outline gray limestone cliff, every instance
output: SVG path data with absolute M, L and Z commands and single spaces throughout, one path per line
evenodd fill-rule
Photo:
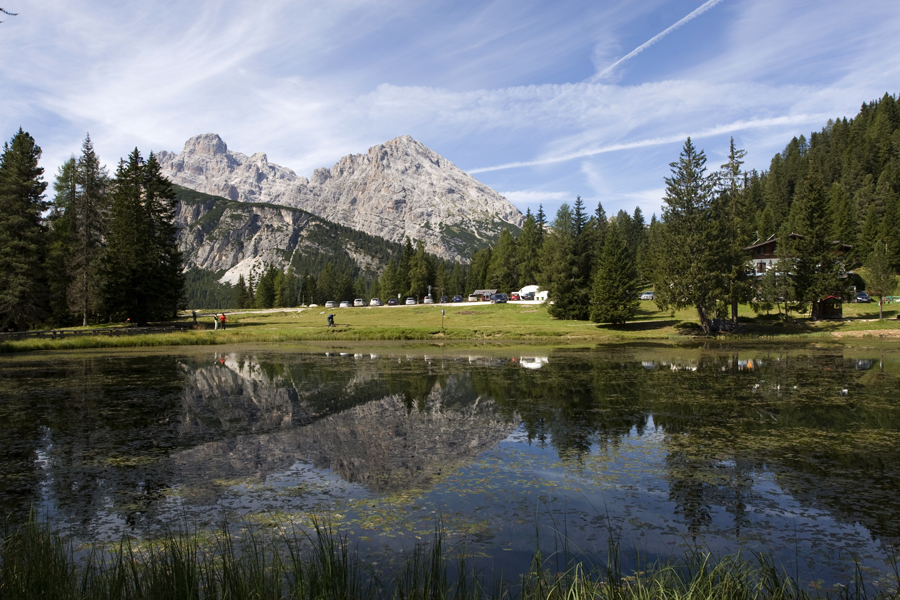
M 189 138 L 180 154 L 164 151 L 157 155 L 164 175 L 174 183 L 190 189 L 240 202 L 268 203 L 298 208 L 338 224 L 401 244 L 407 238 L 423 241 L 426 250 L 443 258 L 465 260 L 473 250 L 492 244 L 503 228 L 516 229 L 523 224 L 523 216 L 508 200 L 408 135 L 370 148 L 367 153 L 345 156 L 330 169 L 317 168 L 309 179 L 299 176 L 289 169 L 269 163 L 265 154 L 257 153 L 250 156 L 229 150 L 217 134 L 204 134 Z

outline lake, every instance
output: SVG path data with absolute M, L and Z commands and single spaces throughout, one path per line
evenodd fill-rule
M 216 527 L 227 521 L 260 528 L 305 527 L 314 516 L 332 523 L 363 553 L 378 556 L 429 539 L 438 523 L 445 529 L 447 543 L 507 574 L 525 572 L 536 547 L 550 553 L 561 546 L 602 564 L 613 541 L 628 566 L 680 556 L 696 548 L 722 555 L 744 550 L 770 553 L 793 575 L 826 586 L 850 579 L 857 564 L 877 583 L 890 571 L 891 549 L 900 539 L 900 350 L 887 346 L 788 345 L 696 346 L 625 344 L 592 348 L 373 346 L 312 349 L 277 345 L 2 357 L 0 361 L 0 509 L 16 523 L 33 509 L 79 540 L 116 540 L 124 534 L 149 538 L 173 526 Z

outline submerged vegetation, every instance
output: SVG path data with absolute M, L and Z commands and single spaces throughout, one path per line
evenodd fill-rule
M 46 524 L 32 519 L 20 527 L 6 532 L 0 541 L 0 596 L 8 600 L 39 598 L 73 599 L 104 598 L 150 599 L 154 598 L 397 599 L 451 599 L 512 598 L 550 600 L 608 599 L 612 600 L 797 599 L 821 597 L 860 598 L 896 598 L 899 572 L 890 589 L 877 589 L 858 567 L 854 578 L 825 591 L 819 582 L 801 582 L 766 555 L 716 557 L 706 552 L 695 552 L 676 562 L 651 564 L 632 573 L 624 572 L 618 559 L 619 547 L 613 542 L 606 557 L 572 555 L 563 539 L 562 550 L 548 557 L 537 551 L 526 574 L 499 573 L 480 567 L 464 548 L 447 547 L 445 532 L 438 526 L 430 543 L 419 543 L 397 557 L 360 557 L 350 539 L 313 518 L 310 531 L 274 533 L 233 530 L 227 526 L 207 534 L 173 531 L 157 539 L 145 542 L 123 538 L 119 543 L 105 547 L 78 548 Z

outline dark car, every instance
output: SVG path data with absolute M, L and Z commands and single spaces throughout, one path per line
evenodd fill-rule
M 534 293 L 532 292 L 527 292 L 529 293 L 521 294 L 521 300 L 533 301 L 534 299 Z
M 395 298 L 391 298 L 387 301 L 387 305 L 390 306 L 394 306 L 398 305 L 399 301 Z
M 448 303 L 450 302 L 450 298 L 447 296 L 445 295 L 440 297 L 440 303 Z
M 503 293 L 499 293 L 491 295 L 490 300 L 491 303 L 507 303 L 508 299 L 507 295 Z
M 869 303 L 872 301 L 870 296 L 864 291 L 861 291 L 856 294 L 855 302 L 860 303 Z
M 452 298 L 452 302 L 456 303 L 459 302 L 463 302 L 464 300 L 464 298 L 460 295 L 456 295 Z

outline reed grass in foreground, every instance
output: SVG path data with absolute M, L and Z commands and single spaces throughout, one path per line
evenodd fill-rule
M 14 531 L 5 533 L 0 544 L 0 598 L 115 599 L 295 598 L 300 599 L 454 599 L 511 598 L 551 600 L 609 599 L 613 600 L 796 599 L 814 597 L 768 558 L 727 557 L 715 560 L 709 554 L 696 554 L 675 565 L 660 564 L 626 575 L 618 565 L 617 549 L 612 548 L 605 567 L 595 567 L 564 552 L 564 561 L 558 556 L 545 560 L 537 553 L 528 572 L 516 578 L 503 580 L 475 567 L 468 559 L 450 556 L 439 529 L 430 544 L 420 545 L 399 558 L 399 565 L 370 567 L 354 554 L 346 538 L 336 534 L 327 526 L 315 525 L 313 532 L 282 535 L 256 534 L 232 535 L 226 527 L 205 540 L 183 532 L 173 532 L 156 541 L 141 544 L 125 540 L 111 548 L 78 552 L 46 524 L 32 521 Z M 843 598 L 896 598 L 897 590 L 873 594 L 859 576 L 831 596 Z M 548 568 L 562 562 L 563 568 Z

